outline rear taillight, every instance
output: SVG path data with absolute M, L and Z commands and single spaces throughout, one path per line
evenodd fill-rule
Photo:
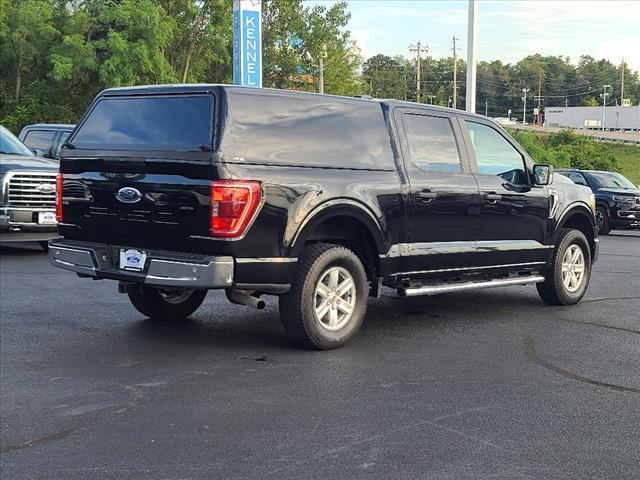
M 56 208 L 56 218 L 58 222 L 62 222 L 63 220 L 62 200 L 63 192 L 63 176 L 60 172 L 56 178 L 56 200 L 55 204 Z
M 211 216 L 210 231 L 212 236 L 226 238 L 238 238 L 243 236 L 256 214 L 261 201 L 261 187 L 259 182 L 253 181 L 220 180 L 211 183 Z

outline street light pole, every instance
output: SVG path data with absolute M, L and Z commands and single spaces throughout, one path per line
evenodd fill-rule
M 468 13 L 468 25 L 467 48 L 467 64 L 466 87 L 466 111 L 475 113 L 476 107 L 475 103 L 476 101 L 476 50 L 477 43 L 476 38 L 477 12 L 477 4 L 476 0 L 469 0 Z
M 455 36 L 453 36 L 453 108 L 457 110 L 457 59 L 456 40 L 457 40 Z
M 523 104 L 523 120 L 522 122 L 523 126 L 526 125 L 526 103 L 527 93 L 531 90 L 528 88 L 523 88 L 522 90 L 523 94 L 522 98 Z
M 599 95 L 603 99 L 603 103 L 602 124 L 602 130 L 605 130 L 606 108 L 607 97 L 610 93 L 606 91 L 611 88 L 611 85 L 603 85 L 603 93 Z

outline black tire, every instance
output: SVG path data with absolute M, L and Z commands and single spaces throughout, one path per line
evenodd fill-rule
M 362 262 L 354 252 L 342 246 L 331 244 L 317 244 L 306 248 L 300 255 L 290 291 L 280 297 L 279 305 L 281 321 L 287 333 L 294 342 L 304 347 L 322 350 L 338 348 L 348 343 L 360 328 L 366 311 L 369 292 L 369 286 Z M 336 270 L 346 271 L 350 275 L 355 287 L 355 299 L 351 315 L 343 326 L 335 325 L 336 330 L 330 330 L 330 325 L 317 318 L 316 308 L 322 305 L 316 305 L 315 293 L 318 284 L 333 267 L 340 267 Z
M 598 231 L 599 235 L 607 235 L 611 231 L 611 227 L 610 222 L 608 210 L 605 206 L 598 206 L 596 210 L 596 220 L 598 227 Z
M 153 287 L 142 287 L 141 289 L 135 288 L 128 293 L 129 298 L 134 307 L 141 313 L 151 319 L 167 321 L 184 319 L 195 312 L 203 302 L 208 290 L 192 290 L 189 295 L 187 290 L 183 290 L 185 298 L 182 300 L 178 297 L 173 300 L 166 294 L 181 291 L 177 289 L 160 289 Z
M 544 302 L 550 305 L 570 305 L 578 303 L 584 295 L 589 283 L 591 272 L 591 253 L 588 241 L 583 233 L 574 229 L 561 229 L 554 251 L 551 267 L 545 273 L 546 281 L 536 284 L 537 290 L 539 295 Z M 584 258 L 584 273 L 578 288 L 574 291 L 570 291 L 564 284 L 563 279 L 562 265 L 565 254 L 573 245 L 577 245 L 582 251 Z
M 48 251 L 49 247 L 48 245 L 48 241 L 38 241 L 39 245 L 44 251 Z

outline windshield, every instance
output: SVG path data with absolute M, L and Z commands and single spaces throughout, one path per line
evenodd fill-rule
M 606 188 L 617 188 L 635 190 L 638 188 L 634 184 L 621 174 L 610 172 L 601 172 L 595 173 L 591 172 L 587 174 L 590 180 L 597 189 Z
M 33 152 L 32 152 L 17 138 L 8 130 L 4 127 L 0 125 L 0 154 L 12 154 L 33 156 Z

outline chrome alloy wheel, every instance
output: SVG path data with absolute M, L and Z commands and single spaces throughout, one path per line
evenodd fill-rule
M 356 286 L 352 276 L 345 268 L 334 266 L 325 271 L 320 277 L 316 286 L 313 297 L 313 303 L 316 319 L 323 328 L 332 331 L 337 331 L 344 327 L 352 318 L 356 303 Z
M 187 300 L 193 294 L 193 290 L 187 289 L 158 289 L 158 292 L 161 298 L 168 303 L 173 304 L 180 304 Z
M 577 291 L 581 286 L 584 280 L 585 270 L 585 257 L 582 248 L 576 244 L 572 244 L 565 252 L 562 262 L 562 281 L 566 290 L 572 293 Z

